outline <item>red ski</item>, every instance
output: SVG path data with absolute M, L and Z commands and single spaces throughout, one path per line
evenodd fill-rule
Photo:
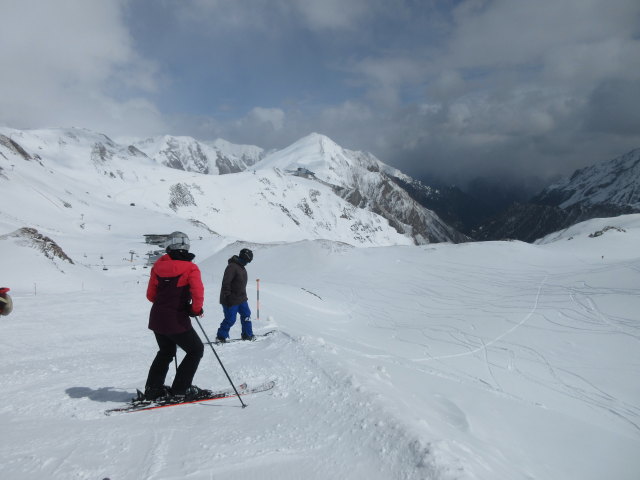
M 117 413 L 125 413 L 152 410 L 190 404 L 206 402 L 235 397 L 238 397 L 233 389 L 218 391 L 207 397 L 189 401 L 174 402 L 169 399 L 157 401 L 150 401 L 134 399 L 125 406 L 111 409 L 105 411 L 105 415 L 111 415 Z M 275 381 L 270 381 L 250 388 L 244 383 L 236 387 L 238 393 L 242 396 L 265 391 L 272 389 L 275 385 Z

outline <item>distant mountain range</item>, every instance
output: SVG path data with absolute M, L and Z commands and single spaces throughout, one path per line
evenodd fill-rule
M 24 131 L 0 127 L 0 189 L 3 201 L 0 205 L 0 234 L 23 228 L 37 228 L 44 234 L 55 232 L 59 223 L 75 222 L 80 230 L 86 228 L 83 212 L 92 212 L 91 217 L 110 227 L 123 217 L 135 214 L 128 207 L 144 210 L 139 234 L 159 232 L 156 223 L 167 223 L 166 217 L 181 218 L 210 234 L 256 242 L 293 241 L 307 239 L 325 239 L 365 246 L 459 242 L 468 239 L 414 199 L 393 180 L 402 174 L 368 154 L 344 149 L 323 135 L 311 134 L 282 151 L 266 152 L 259 147 L 235 145 L 225 141 L 201 142 L 189 137 L 165 136 L 121 144 L 102 134 L 83 129 L 52 129 Z
M 635 149 L 615 159 L 598 163 L 576 171 L 571 177 L 546 188 L 526 203 L 514 203 L 502 213 L 492 218 L 472 232 L 471 236 L 478 240 L 515 239 L 531 242 L 555 231 L 561 230 L 580 222 L 594 218 L 610 217 L 640 212 L 640 149 Z
M 258 170 L 271 169 L 329 187 L 334 193 L 359 209 L 370 211 L 386 219 L 393 228 L 401 234 L 411 237 L 417 244 L 437 242 L 456 242 L 468 241 L 467 237 L 450 226 L 418 201 L 414 200 L 395 179 L 406 178 L 401 172 L 390 167 L 368 153 L 346 150 L 325 136 L 313 133 L 282 150 L 268 153 L 259 147 L 235 145 L 222 140 L 202 143 L 190 137 L 177 137 L 165 136 L 134 143 L 135 147 L 163 165 L 173 168 L 206 174 L 224 174 L 241 172 L 251 168 Z
M 202 142 L 190 137 L 165 136 L 120 143 L 102 134 L 82 129 L 56 129 L 25 131 L 5 128 L 0 130 L 0 180 L 23 188 L 2 188 L 6 195 L 16 192 L 0 209 L 5 218 L 18 219 L 15 228 L 30 227 L 29 215 L 11 208 L 7 204 L 21 205 L 21 194 L 37 185 L 41 197 L 49 200 L 40 207 L 46 209 L 59 202 L 65 207 L 78 204 L 77 185 L 64 179 L 74 177 L 110 199 L 137 198 L 135 204 L 157 212 L 186 218 L 209 231 L 253 241 L 303 239 L 327 239 L 360 245 L 381 245 L 403 243 L 463 242 L 473 240 L 517 239 L 531 241 L 585 219 L 640 211 L 640 150 L 578 171 L 569 179 L 549 187 L 525 203 L 516 203 L 494 217 L 499 201 L 488 193 L 474 196 L 455 187 L 427 185 L 384 163 L 369 153 L 344 149 L 326 136 L 314 133 L 281 150 L 268 152 L 257 146 L 232 144 L 226 141 Z M 272 223 L 261 227 L 263 233 L 250 231 L 233 219 L 256 217 Z M 39 164 L 41 171 L 14 169 L 17 161 Z

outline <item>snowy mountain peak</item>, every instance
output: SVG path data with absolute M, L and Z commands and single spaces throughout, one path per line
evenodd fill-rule
M 312 132 L 293 143 L 292 146 L 303 147 L 307 147 L 311 148 L 316 147 L 321 150 L 334 151 L 340 151 L 344 149 L 330 138 L 326 135 L 315 132 Z
M 274 169 L 294 175 L 300 175 L 332 188 L 334 192 L 356 207 L 373 211 L 384 217 L 398 231 L 413 238 L 416 243 L 447 242 L 460 242 L 468 240 L 465 236 L 446 224 L 433 212 L 415 201 L 399 183 L 399 179 L 406 181 L 407 176 L 383 163 L 370 153 L 349 150 L 342 147 L 328 137 L 317 133 L 313 133 L 299 140 L 288 147 L 269 155 L 255 166 L 258 169 Z
M 303 145 L 305 144 L 311 147 L 316 146 L 321 153 L 330 154 L 338 154 L 343 153 L 344 149 L 334 141 L 326 135 L 314 132 L 302 138 L 296 143 Z
M 175 169 L 206 174 L 224 174 L 241 172 L 261 159 L 264 154 L 260 147 L 232 144 L 223 140 L 217 140 L 213 142 L 201 142 L 192 137 L 163 135 L 163 136 L 150 138 L 134 143 L 136 147 L 161 164 Z
M 97 169 L 101 173 L 112 176 L 117 176 L 118 167 L 116 163 L 120 160 L 126 161 L 132 157 L 136 157 L 136 162 L 149 164 L 150 160 L 138 149 L 129 145 L 119 144 L 106 135 L 81 128 L 68 128 L 25 130 L 19 130 L 7 128 L 0 128 L 0 135 L 10 139 L 9 143 L 3 142 L 7 148 L 14 149 L 18 148 L 23 150 L 20 156 L 41 160 L 47 162 L 53 162 L 57 165 L 77 171 Z
M 207 149 L 192 137 L 163 135 L 159 137 L 149 138 L 134 144 L 139 150 L 144 152 L 159 163 L 174 169 L 197 172 L 207 174 L 212 172 L 211 163 L 207 154 Z
M 253 145 L 249 145 L 235 144 L 223 139 L 219 138 L 212 142 L 204 142 L 223 154 L 223 155 L 232 156 L 242 159 L 245 165 L 251 166 L 262 159 L 265 155 L 265 152 L 263 148 Z
M 346 189 L 355 189 L 363 178 L 382 171 L 396 171 L 383 163 L 370 153 L 350 150 L 343 148 L 327 136 L 316 133 L 312 133 L 283 149 L 267 155 L 264 160 L 254 166 L 260 169 L 269 169 L 273 168 L 287 172 L 294 172 L 300 169 L 313 174 L 315 178 L 334 186 Z

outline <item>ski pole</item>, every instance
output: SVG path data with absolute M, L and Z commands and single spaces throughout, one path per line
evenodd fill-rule
M 244 409 L 247 405 L 243 401 L 241 397 L 223 364 L 207 335 L 200 322 L 198 317 L 194 317 L 203 333 L 207 342 L 211 348 L 213 352 L 221 366 L 233 389 L 241 403 Z

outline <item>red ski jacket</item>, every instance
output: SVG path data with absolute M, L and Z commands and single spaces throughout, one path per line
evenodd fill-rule
M 147 299 L 153 303 L 149 319 L 149 329 L 161 334 L 175 334 L 187 331 L 192 328 L 189 313 L 196 313 L 202 311 L 204 299 L 204 289 L 199 268 L 192 261 L 182 260 L 174 260 L 166 254 L 157 260 L 151 271 L 147 292 Z

